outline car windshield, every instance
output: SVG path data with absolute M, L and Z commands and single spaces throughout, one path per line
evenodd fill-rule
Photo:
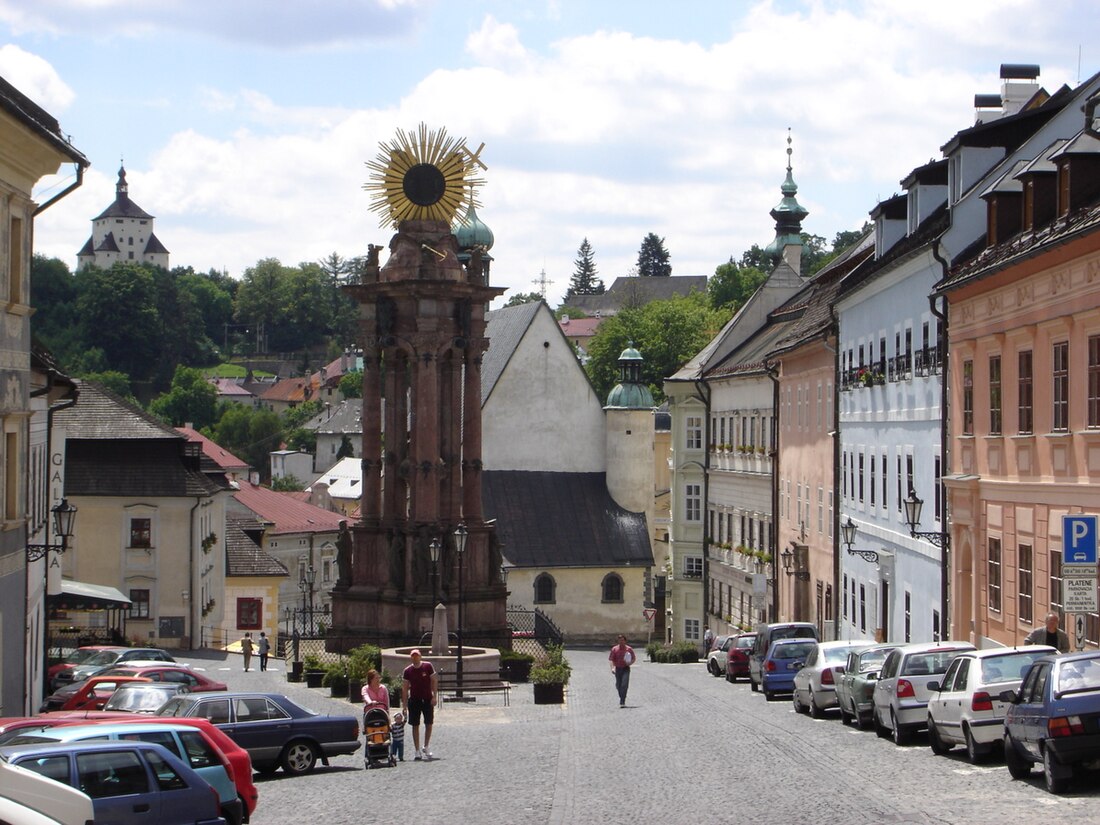
M 861 655 L 859 661 L 859 672 L 868 672 L 880 669 L 890 649 L 882 649 L 880 650 L 871 650 Z
M 1057 674 L 1056 692 L 1060 694 L 1071 692 L 1081 692 L 1095 690 L 1100 690 L 1100 658 L 1063 662 L 1058 669 Z
M 792 659 L 803 658 L 809 654 L 814 648 L 814 643 L 796 643 L 790 644 L 774 645 L 771 656 L 774 659 Z
M 64 661 L 69 664 L 79 664 L 85 662 L 101 651 L 93 649 L 88 649 L 78 648 L 66 656 Z
M 755 636 L 742 636 L 737 639 L 735 647 L 739 648 L 748 649 L 752 647 L 755 640 Z
M 958 655 L 959 651 L 955 650 L 938 650 L 917 654 L 912 654 L 907 657 L 900 675 L 905 676 L 937 674 L 945 673 L 951 661 Z
M 115 651 L 100 651 L 88 659 L 84 664 L 93 665 L 106 665 L 113 664 L 118 658 L 120 654 Z
M 123 689 L 116 690 L 104 707 L 105 710 L 119 710 L 141 712 L 154 712 L 164 705 L 172 696 L 168 691 L 143 688 L 127 690 Z
M 1013 652 L 1002 655 L 992 656 L 981 660 L 981 676 L 983 684 L 989 684 L 1001 682 L 1021 681 L 1024 675 L 1033 661 L 1049 651 L 1032 651 L 1030 652 Z
M 162 716 L 184 716 L 187 703 L 182 697 L 176 697 L 169 700 L 161 707 L 157 710 L 157 715 Z
M 798 626 L 794 627 L 781 627 L 773 629 L 771 636 L 773 642 L 779 639 L 798 638 L 816 638 L 816 629 L 811 626 Z
M 834 647 L 832 648 L 826 648 L 822 650 L 823 655 L 826 662 L 831 664 L 845 662 L 852 647 Z

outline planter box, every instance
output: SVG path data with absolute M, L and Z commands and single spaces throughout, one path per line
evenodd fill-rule
M 305 671 L 304 675 L 306 684 L 310 688 L 320 688 L 326 671 Z
M 291 662 L 291 668 L 287 673 L 287 682 L 301 682 L 303 677 L 303 663 L 300 661 Z
M 362 702 L 362 682 L 358 680 L 349 680 L 348 684 L 347 695 L 349 703 L 357 704 Z
M 330 692 L 331 698 L 347 698 L 349 695 L 349 688 L 348 683 L 344 682 L 340 684 L 330 686 Z
M 562 704 L 564 701 L 564 684 L 534 684 L 534 704 Z

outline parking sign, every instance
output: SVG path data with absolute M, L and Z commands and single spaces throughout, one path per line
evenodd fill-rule
M 1096 566 L 1098 559 L 1097 543 L 1098 539 L 1098 516 L 1094 514 L 1074 514 L 1063 516 L 1063 564 L 1068 565 L 1086 564 Z

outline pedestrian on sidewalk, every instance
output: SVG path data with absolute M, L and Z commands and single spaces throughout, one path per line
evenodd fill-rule
M 431 760 L 433 755 L 430 749 L 430 742 L 434 719 L 434 706 L 436 701 L 438 686 L 438 677 L 431 663 L 422 660 L 419 649 L 413 649 L 410 654 L 411 664 L 406 667 L 403 673 L 402 700 L 402 708 L 411 726 L 414 749 L 414 761 Z M 424 722 L 424 746 L 421 750 L 419 727 L 422 717 Z
M 243 657 L 244 670 L 248 673 L 253 652 L 253 643 L 250 632 L 247 632 L 241 642 L 241 649 Z
M 265 632 L 261 631 L 258 643 L 258 652 L 261 671 L 266 671 L 267 667 L 270 649 L 270 642 Z
M 394 716 L 391 726 L 391 746 L 392 754 L 400 761 L 404 761 L 404 741 L 406 720 L 401 712 L 397 712 Z
M 704 656 L 708 655 L 714 644 L 716 634 L 707 626 L 704 630 L 704 648 L 705 646 Z
M 611 669 L 615 677 L 616 688 L 620 699 L 620 707 L 625 707 L 630 677 L 630 669 L 636 658 L 633 648 L 628 645 L 625 635 L 619 634 L 618 639 L 618 644 L 612 648 L 609 657 Z

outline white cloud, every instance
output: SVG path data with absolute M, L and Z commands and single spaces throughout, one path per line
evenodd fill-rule
M 468 36 L 465 46 L 467 53 L 476 60 L 487 65 L 498 66 L 507 66 L 523 62 L 528 55 L 520 40 L 518 31 L 514 25 L 500 23 L 489 14 L 483 21 L 481 28 Z
M 51 65 L 40 56 L 27 52 L 15 45 L 7 44 L 0 47 L 0 74 L 20 91 L 40 106 L 55 115 L 67 108 L 75 97 L 75 93 L 60 77 Z

